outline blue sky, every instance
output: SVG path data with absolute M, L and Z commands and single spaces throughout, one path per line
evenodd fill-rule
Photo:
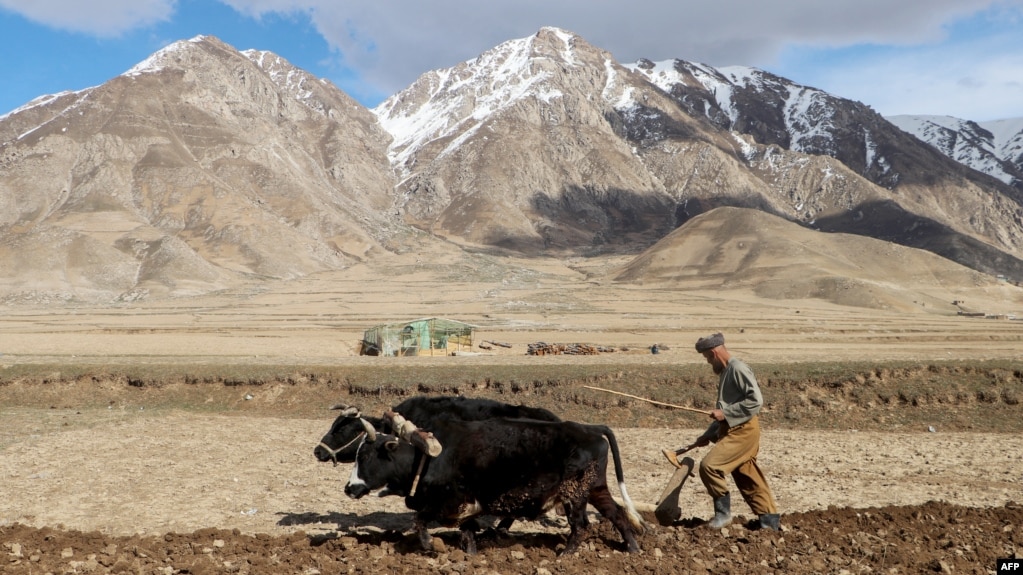
M 806 85 L 866 103 L 884 115 L 909 114 L 949 115 L 977 121 L 1023 117 L 1023 0 L 723 0 L 687 4 L 678 0 L 376 0 L 0 0 L 0 116 L 40 95 L 96 86 L 127 70 L 167 44 L 202 34 L 213 35 L 238 49 L 270 50 L 316 75 L 328 79 L 369 108 L 413 82 L 420 73 L 465 61 L 505 41 L 530 36 L 543 26 L 556 26 L 574 32 L 628 64 L 642 58 L 658 61 L 676 58 L 718 66 L 741 65 L 757 67 Z

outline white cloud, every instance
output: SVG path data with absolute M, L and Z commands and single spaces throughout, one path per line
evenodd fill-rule
M 390 0 L 379 2 L 344 2 L 336 0 L 221 0 L 240 11 L 253 16 L 273 11 L 307 13 L 321 34 L 340 52 L 344 61 L 387 92 L 403 88 L 423 72 L 465 61 L 504 41 L 531 35 L 543 26 L 558 26 L 579 34 L 595 45 L 608 50 L 620 61 L 631 62 L 643 57 L 655 60 L 678 58 L 720 66 L 736 64 L 769 67 L 787 45 L 831 47 L 862 43 L 909 45 L 938 41 L 945 36 L 944 24 L 996 5 L 1023 7 L 1023 0 L 903 0 L 895 3 L 890 0 L 784 0 L 768 2 L 761 0 L 722 0 L 694 3 L 671 0 L 487 0 Z
M 530 36 L 544 26 L 557 26 L 576 33 L 626 64 L 643 57 L 658 61 L 678 58 L 716 66 L 739 65 L 759 67 L 842 96 L 864 101 L 883 113 L 961 113 L 982 110 L 993 115 L 1023 115 L 1021 44 L 983 42 L 945 45 L 956 24 L 982 14 L 995 18 L 1021 18 L 1023 0 L 771 0 L 719 0 L 697 3 L 674 0 L 410 0 L 218 0 L 255 20 L 272 13 L 307 17 L 333 50 L 331 69 L 351 69 L 369 86 L 339 82 L 353 95 L 394 93 L 412 83 L 422 73 L 466 61 L 505 41 Z M 0 6 L 48 26 L 98 35 L 113 35 L 172 18 L 177 0 L 0 0 Z M 832 53 L 866 45 L 889 50 L 881 61 L 844 56 L 830 71 Z M 795 48 L 813 53 L 814 58 L 785 59 Z M 1023 38 L 1018 20 L 1013 33 Z
M 831 68 L 823 67 L 807 72 L 803 82 L 841 96 L 867 103 L 884 115 L 911 114 L 949 115 L 977 121 L 1023 116 L 1023 38 L 1015 29 L 999 35 L 982 35 L 949 45 L 938 44 L 884 52 L 882 58 L 876 55 L 860 58 L 853 56 L 842 59 L 841 64 Z
M 19 14 L 37 23 L 59 29 L 90 34 L 98 36 L 115 36 L 128 31 L 169 19 L 173 13 L 176 0 L 91 0 L 87 2 L 82 0 L 0 0 L 0 7 Z

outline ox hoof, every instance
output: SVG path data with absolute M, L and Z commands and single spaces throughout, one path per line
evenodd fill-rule
M 432 537 L 430 540 L 430 547 L 429 551 L 440 553 L 444 553 L 448 551 L 448 548 L 445 542 L 441 538 L 437 537 Z
M 580 547 L 580 542 L 568 542 L 564 547 L 556 552 L 556 556 L 564 556 L 573 555 L 577 553 Z

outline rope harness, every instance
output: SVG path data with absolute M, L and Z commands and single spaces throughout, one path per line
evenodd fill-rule
M 354 439 L 337 449 L 333 449 L 321 441 L 318 446 L 321 447 L 330 454 L 330 457 L 335 467 L 338 465 L 337 454 L 349 447 L 364 436 L 367 434 L 363 431 L 358 434 Z
M 334 449 L 322 441 L 318 445 L 330 454 L 330 458 L 335 467 L 338 465 L 337 454 L 343 451 L 361 439 L 367 433 L 363 431 L 350 441 L 341 447 Z M 425 464 L 428 454 L 424 452 L 421 458 L 411 486 L 410 496 L 414 496 L 417 490 L 418 486 Z
M 407 421 L 398 414 L 392 414 L 392 426 L 399 437 L 411 443 L 410 436 L 418 429 L 415 425 Z M 337 454 L 343 451 L 367 435 L 368 431 L 363 431 L 345 445 L 335 449 L 321 441 L 318 446 L 324 450 L 330 455 L 330 459 L 336 468 L 338 464 Z M 422 455 L 416 472 L 413 478 L 410 495 L 414 496 L 418 487 L 427 457 L 432 457 L 428 449 L 421 451 Z M 352 411 L 347 415 L 358 417 L 358 411 L 351 408 L 345 408 Z M 367 421 L 362 420 L 363 424 L 369 429 Z M 437 453 L 441 447 L 436 444 Z M 342 406 L 334 406 L 339 409 Z

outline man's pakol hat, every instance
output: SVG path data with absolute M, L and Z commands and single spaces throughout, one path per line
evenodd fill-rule
M 699 339 L 698 340 L 695 345 L 696 351 L 702 353 L 724 344 L 724 339 L 723 334 L 719 332 Z

